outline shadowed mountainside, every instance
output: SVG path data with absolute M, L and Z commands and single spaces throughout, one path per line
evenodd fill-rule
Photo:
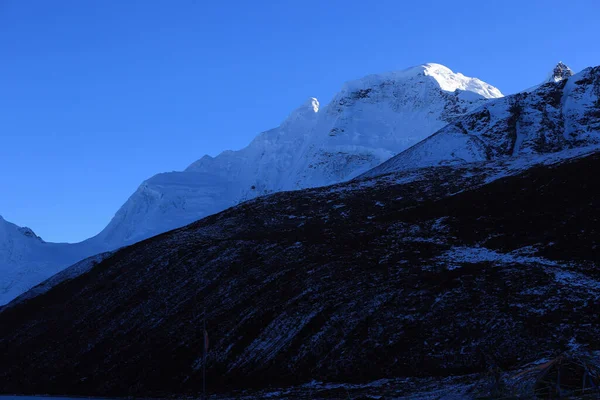
M 160 395 L 198 392 L 201 386 L 202 309 L 206 307 L 211 346 L 208 356 L 208 378 L 211 391 L 296 384 L 313 380 L 355 382 L 401 376 L 439 377 L 487 371 L 493 363 L 507 370 L 579 344 L 594 347 L 599 334 L 600 260 L 600 198 L 595 194 L 600 166 L 600 154 L 594 153 L 550 165 L 540 165 L 502 177 L 500 164 L 483 163 L 396 173 L 324 188 L 280 193 L 245 203 L 190 225 L 120 250 L 79 277 L 60 283 L 44 294 L 0 311 L 0 392 L 105 395 Z

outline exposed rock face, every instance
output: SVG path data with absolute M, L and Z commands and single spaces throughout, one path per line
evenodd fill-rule
M 40 241 L 44 241 L 40 238 L 42 237 L 37 236 L 33 230 L 27 227 L 19 227 L 18 230 L 21 233 L 25 236 L 29 238 L 35 238 L 39 240 Z
M 112 236 L 98 237 L 102 244 L 150 234 L 159 225 L 134 224 L 153 214 L 164 230 L 197 212 L 216 212 L 233 201 L 306 184 L 317 186 L 358 174 L 387 153 L 372 150 L 382 143 L 401 145 L 394 132 L 378 129 L 391 113 L 408 126 L 422 126 L 433 111 L 421 116 L 419 101 L 436 104 L 434 124 L 450 122 L 436 134 L 351 182 L 329 187 L 279 193 L 252 200 L 192 224 L 74 266 L 0 310 L 0 392 L 137 396 L 197 393 L 201 385 L 202 311 L 205 306 L 211 346 L 207 361 L 210 390 L 302 384 L 313 380 L 358 382 L 406 376 L 427 380 L 488 371 L 492 364 L 508 370 L 579 345 L 598 350 L 600 291 L 600 201 L 596 189 L 600 163 L 600 66 L 507 98 L 489 101 L 467 88 L 493 94 L 493 87 L 431 65 L 423 70 L 373 76 L 350 84 L 324 109 L 312 98 L 281 127 L 258 136 L 248 153 L 228 152 L 218 158 L 205 157 L 184 172 L 158 175 L 140 187 L 139 199 L 121 210 Z M 49 253 L 29 251 L 49 247 L 31 232 L 0 220 L 0 238 L 10 262 L 27 257 L 42 263 Z M 307 165 L 296 164 L 291 157 L 262 158 L 282 148 L 298 149 Z M 298 146 L 318 128 L 320 141 L 310 146 Z M 62 245 L 60 256 L 75 257 L 77 247 Z M 300 121 L 307 130 L 288 131 Z M 242 153 L 243 169 L 235 163 Z M 364 115 L 377 116 L 365 124 Z
M 551 75 L 548 80 L 550 82 L 559 82 L 568 78 L 574 75 L 573 71 L 565 64 L 563 62 L 559 62 L 555 67 L 553 70 Z
M 326 188 L 280 193 L 251 201 L 182 228 L 120 250 L 79 277 L 57 285 L 44 294 L 0 312 L 0 392 L 106 395 L 163 395 L 177 393 L 197 393 L 201 386 L 202 309 L 206 307 L 211 346 L 208 357 L 208 377 L 211 390 L 309 382 L 313 379 L 335 381 L 362 381 L 399 376 L 437 377 L 487 371 L 492 362 L 506 370 L 563 350 L 575 344 L 598 347 L 600 294 L 600 198 L 595 195 L 600 164 L 599 152 L 548 165 L 529 168 L 522 160 L 450 166 L 395 173 Z
M 260 134 L 245 148 L 237 151 L 227 151 L 215 157 L 204 156 L 184 171 L 156 175 L 143 183 L 117 213 L 111 222 L 94 240 L 116 246 L 132 243 L 162 232 L 182 226 L 246 200 L 274 192 L 330 185 L 356 177 L 425 138 L 444 126 L 492 99 L 502 97 L 502 93 L 496 88 L 478 79 L 465 76 L 439 64 L 425 64 L 404 70 L 372 75 L 346 83 L 327 105 L 321 107 L 316 98 L 310 98 L 283 121 L 280 126 Z

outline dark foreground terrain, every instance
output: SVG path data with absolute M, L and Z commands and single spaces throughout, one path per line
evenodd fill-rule
M 462 167 L 444 167 L 388 175 L 325 188 L 276 194 L 246 203 L 190 225 L 122 249 L 81 276 L 59 284 L 44 294 L 0 310 L 0 393 L 46 393 L 102 396 L 196 394 L 201 390 L 202 319 L 204 307 L 210 340 L 206 375 L 211 392 L 304 385 L 312 381 L 362 383 L 392 378 L 396 389 L 409 379 L 438 382 L 497 369 L 508 371 L 578 346 L 596 350 L 600 329 L 600 197 L 598 193 L 599 153 L 498 177 L 498 165 L 481 164 Z M 343 387 L 331 398 L 346 398 Z

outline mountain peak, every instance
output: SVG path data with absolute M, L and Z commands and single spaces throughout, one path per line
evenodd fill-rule
M 466 76 L 461 73 L 455 73 L 449 68 L 441 64 L 433 63 L 425 63 L 411 68 L 384 73 L 379 74 L 369 75 L 360 79 L 348 82 L 343 87 L 342 92 L 353 92 L 371 89 L 377 86 L 388 84 L 390 82 L 406 82 L 417 89 L 419 83 L 422 83 L 422 76 L 429 77 L 442 91 L 453 92 L 457 90 L 472 92 L 486 98 L 496 98 L 503 97 L 503 94 L 495 87 L 484 82 L 479 79 Z
M 315 98 L 314 97 L 310 97 L 304 104 L 304 106 L 310 108 L 308 109 L 312 109 L 315 113 L 319 111 L 319 107 L 320 105 L 319 101 Z
M 433 77 L 438 83 L 442 90 L 453 92 L 457 90 L 468 91 L 476 93 L 486 98 L 496 98 L 503 97 L 502 93 L 495 87 L 484 82 L 477 78 L 468 77 L 460 73 L 455 73 L 449 68 L 443 65 L 434 63 L 427 63 L 421 66 L 424 70 L 424 75 Z
M 561 60 L 554 68 L 546 82 L 559 82 L 570 77 L 570 76 L 574 75 L 573 71 L 565 64 Z
M 30 238 L 34 238 L 43 241 L 39 236 L 37 236 L 33 230 L 27 227 L 22 227 L 10 222 L 6 220 L 0 215 L 0 228 L 2 228 L 4 232 L 9 233 L 7 234 L 13 235 L 13 232 L 18 232 L 24 236 Z

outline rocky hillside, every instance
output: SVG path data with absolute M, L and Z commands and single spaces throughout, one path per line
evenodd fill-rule
M 324 188 L 280 193 L 250 201 L 172 232 L 165 233 L 116 252 L 84 274 L 54 286 L 45 293 L 0 311 L 0 392 L 105 395 L 161 395 L 199 392 L 201 385 L 202 320 L 204 307 L 210 338 L 207 373 L 210 391 L 285 385 L 321 381 L 362 382 L 406 376 L 434 379 L 488 371 L 493 365 L 508 370 L 578 345 L 598 348 L 600 296 L 600 198 L 595 195 L 600 164 L 600 152 L 566 151 L 542 158 L 534 157 L 398 172 Z
M 463 117 L 448 125 L 427 139 L 398 155 L 368 173 L 372 176 L 391 171 L 437 165 L 499 159 L 527 154 L 540 154 L 557 152 L 572 148 L 598 145 L 600 141 L 600 67 L 588 68 L 572 76 L 559 64 L 555 70 L 554 79 L 532 91 L 527 91 L 492 101 Z

